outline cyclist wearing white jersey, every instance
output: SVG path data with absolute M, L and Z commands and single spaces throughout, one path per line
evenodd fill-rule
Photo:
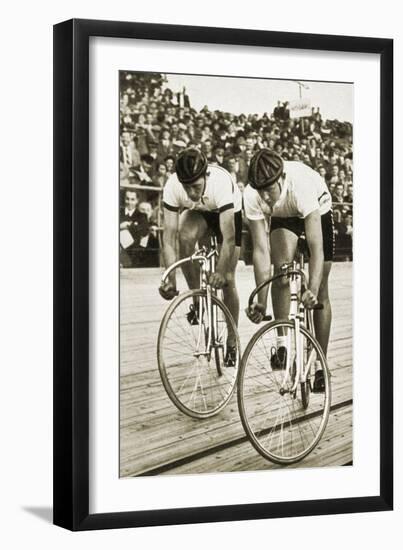
M 249 221 L 253 245 L 253 261 L 256 284 L 270 277 L 270 256 L 277 273 L 283 264 L 291 262 L 295 256 L 299 237 L 304 233 L 310 254 L 309 267 L 309 285 L 301 298 L 306 307 L 312 307 L 319 302 L 323 305 L 323 309 L 313 311 L 316 336 L 325 354 L 327 353 L 331 322 L 331 308 L 328 291 L 328 279 L 334 254 L 334 236 L 331 197 L 325 182 L 317 172 L 300 162 L 294 161 L 284 161 L 274 150 L 262 149 L 255 154 L 251 161 L 248 174 L 249 183 L 244 192 L 244 202 L 245 214 Z M 275 318 L 287 318 L 289 310 L 289 286 L 285 278 L 280 278 L 273 282 L 272 291 L 273 310 Z M 254 323 L 259 323 L 265 315 L 267 304 L 267 286 L 259 295 L 258 302 L 248 308 L 247 315 Z M 286 355 L 285 336 L 278 337 L 277 349 L 271 360 L 272 368 L 284 368 Z M 313 391 L 324 391 L 323 372 L 319 370 L 315 374 Z M 270 246 L 267 235 L 267 223 L 270 228 Z
M 176 173 L 172 174 L 166 183 L 163 193 L 164 216 L 163 253 L 165 266 L 168 267 L 177 261 L 176 240 L 179 235 L 179 251 L 182 258 L 194 253 L 196 243 L 200 243 L 212 232 L 216 235 L 220 248 L 220 252 L 215 272 L 211 277 L 210 282 L 214 287 L 223 289 L 224 302 L 229 309 L 237 325 L 239 316 L 239 299 L 235 279 L 235 270 L 239 257 L 242 232 L 242 197 L 238 188 L 233 182 L 229 173 L 221 167 L 209 165 L 204 154 L 195 148 L 189 148 L 181 152 L 176 161 Z M 197 264 L 189 263 L 181 267 L 190 290 L 199 287 L 199 270 Z M 162 297 L 169 300 L 176 295 L 176 274 L 172 272 L 168 281 L 158 289 Z M 236 343 L 229 340 L 234 336 L 228 335 L 226 365 L 231 366 L 236 360 Z M 196 308 L 193 306 L 188 315 L 188 321 L 192 324 L 198 323 Z

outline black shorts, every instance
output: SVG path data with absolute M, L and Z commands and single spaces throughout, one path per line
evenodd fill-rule
M 324 258 L 325 261 L 332 261 L 334 256 L 334 251 L 335 241 L 334 230 L 333 213 L 331 208 L 329 211 L 321 216 Z M 305 227 L 303 218 L 291 217 L 287 218 L 273 217 L 271 219 L 270 233 L 277 229 L 283 228 L 289 230 L 299 237 L 304 233 Z
M 221 244 L 223 241 L 223 236 L 221 232 L 219 220 L 220 212 L 202 211 L 198 211 L 202 216 L 205 220 L 209 229 L 216 235 L 218 243 Z M 235 234 L 235 245 L 239 247 L 241 246 L 242 236 L 242 211 L 238 211 L 234 212 Z

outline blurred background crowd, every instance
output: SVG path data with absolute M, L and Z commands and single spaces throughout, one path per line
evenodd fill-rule
M 211 163 L 224 167 L 242 191 L 247 183 L 248 164 L 255 151 L 263 147 L 274 149 L 286 160 L 301 161 L 318 171 L 325 180 L 332 197 L 336 238 L 336 260 L 352 260 L 353 210 L 353 174 L 352 125 L 348 122 L 323 119 L 319 107 L 312 108 L 309 116 L 291 117 L 288 102 L 279 100 L 272 113 L 235 115 L 231 113 L 210 109 L 206 106 L 199 110 L 194 109 L 184 87 L 175 91 L 168 87 L 166 76 L 158 73 L 139 73 L 120 71 L 120 262 L 123 267 L 148 267 L 160 265 L 160 253 L 162 238 L 163 210 L 161 206 L 162 190 L 169 176 L 175 169 L 175 160 L 178 153 L 186 147 L 192 146 L 202 149 Z M 251 263 L 252 252 L 247 220 L 244 219 L 241 257 L 247 264 Z

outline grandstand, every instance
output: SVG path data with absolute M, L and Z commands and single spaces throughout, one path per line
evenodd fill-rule
M 128 189 L 136 205 L 136 210 L 143 215 L 147 231 L 127 239 L 127 231 L 121 231 L 121 267 L 156 267 L 160 265 L 160 252 L 162 239 L 163 211 L 161 207 L 162 190 L 169 176 L 174 170 L 175 158 L 180 151 L 189 146 L 202 148 L 210 163 L 225 167 L 241 190 L 246 186 L 249 159 L 258 148 L 267 147 L 274 149 L 286 160 L 301 161 L 318 171 L 324 178 L 332 195 L 336 238 L 336 261 L 352 260 L 353 217 L 353 167 L 352 126 L 349 122 L 323 119 L 319 107 L 312 108 L 310 114 L 296 118 L 291 118 L 288 101 L 279 101 L 271 114 L 235 114 L 217 110 L 211 110 L 206 106 L 199 110 L 194 109 L 185 89 L 171 90 L 167 85 L 167 77 L 159 73 L 141 73 L 120 71 L 120 158 L 121 226 L 125 223 L 124 207 Z M 251 244 L 247 223 L 244 219 L 242 251 L 241 256 L 247 265 L 251 260 Z

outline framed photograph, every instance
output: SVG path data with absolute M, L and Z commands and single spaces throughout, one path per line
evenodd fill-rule
M 392 510 L 393 498 L 393 40 L 384 39 L 72 19 L 54 26 L 54 524 L 73 530 L 83 530 Z

